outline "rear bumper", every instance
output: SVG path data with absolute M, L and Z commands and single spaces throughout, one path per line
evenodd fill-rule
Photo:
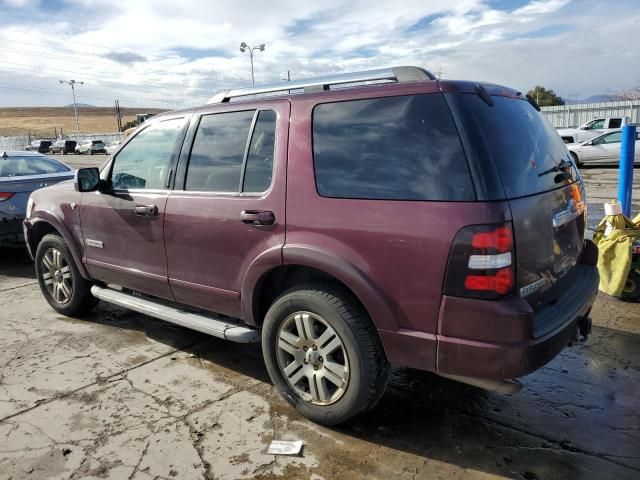
M 24 238 L 22 224 L 24 217 L 15 217 L 7 218 L 0 218 L 0 247 L 24 245 Z
M 518 297 L 495 302 L 444 297 L 441 306 L 437 353 L 437 372 L 447 374 L 496 379 L 504 379 L 520 377 L 539 369 L 554 358 L 571 342 L 575 339 L 580 328 L 587 329 L 587 317 L 596 298 L 599 280 L 597 269 L 594 265 L 579 264 L 575 267 L 580 281 L 569 288 L 557 302 L 534 313 L 526 302 Z

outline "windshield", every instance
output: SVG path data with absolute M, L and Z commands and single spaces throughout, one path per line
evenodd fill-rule
M 40 175 L 67 172 L 71 170 L 68 167 L 52 159 L 35 157 L 13 157 L 6 159 L 0 159 L 0 178 L 7 178 L 34 175 Z
M 457 112 L 458 121 L 462 123 L 461 127 L 478 141 L 466 147 L 477 151 L 478 161 L 483 162 L 493 161 L 499 176 L 507 198 L 524 196 L 551 190 L 572 182 L 579 177 L 575 166 L 570 169 L 572 176 L 559 176 L 551 173 L 545 174 L 558 165 L 563 160 L 570 162 L 571 158 L 565 145 L 555 130 L 541 113 L 537 111 L 525 100 L 493 96 L 494 106 L 490 106 L 476 94 L 450 94 L 446 97 Z

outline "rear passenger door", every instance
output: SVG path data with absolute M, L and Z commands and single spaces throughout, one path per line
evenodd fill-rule
M 277 264 L 281 263 L 280 251 L 285 239 L 285 183 L 289 116 L 290 107 L 288 100 L 274 100 L 248 107 L 236 104 L 217 106 L 193 119 L 181 159 L 175 186 L 168 199 L 165 216 L 165 238 L 169 283 L 176 301 L 231 316 L 241 317 L 240 292 L 245 273 L 255 259 L 265 253 Z

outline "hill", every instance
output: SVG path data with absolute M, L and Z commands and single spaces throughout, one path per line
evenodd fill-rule
M 76 128 L 73 106 L 69 107 L 22 107 L 0 108 L 0 136 L 25 135 L 30 132 L 33 136 L 53 137 L 55 129 L 59 131 L 61 127 L 64 134 L 75 132 Z M 114 109 L 109 107 L 85 107 L 78 110 L 80 133 L 114 133 L 117 129 Z M 154 108 L 139 108 L 121 107 L 123 118 L 123 123 L 135 119 L 136 113 L 160 113 L 167 110 Z

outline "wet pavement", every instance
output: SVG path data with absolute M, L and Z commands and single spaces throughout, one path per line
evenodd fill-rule
M 525 388 L 515 396 L 501 396 L 411 370 L 396 370 L 386 395 L 375 409 L 365 417 L 339 428 L 323 428 L 302 418 L 281 399 L 268 380 L 259 347 L 227 343 L 103 303 L 82 320 L 57 315 L 44 301 L 34 278 L 32 264 L 22 251 L 1 251 L 0 262 L 0 479 L 89 478 L 135 479 L 160 478 L 199 479 L 272 478 L 355 479 L 512 478 L 525 479 L 640 479 L 640 304 L 623 303 L 601 293 L 593 309 L 594 332 L 587 342 L 567 349 L 543 369 L 522 379 Z M 304 440 L 304 449 L 300 457 L 278 457 L 265 454 L 268 443 L 273 439 Z M 593 170 L 586 172 L 608 186 L 611 169 L 599 175 Z M 589 201 L 609 195 L 589 186 Z

